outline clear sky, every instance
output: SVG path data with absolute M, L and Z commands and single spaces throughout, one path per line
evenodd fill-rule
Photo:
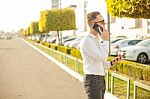
M 16 31 L 20 29 L 21 28 L 25 28 L 30 25 L 30 23 L 34 21 L 38 21 L 40 16 L 40 11 L 50 9 L 51 5 L 51 0 L 0 0 L 0 30 L 6 31 L 9 32 L 13 30 Z M 65 3 L 62 4 L 69 4 L 69 2 Z M 68 1 L 73 1 L 71 0 L 66 0 Z M 65 1 L 65 0 L 62 0 L 62 2 Z
M 7 31 L 5 32 L 17 31 L 21 28 L 27 28 L 30 24 L 30 23 L 34 21 L 38 21 L 40 17 L 40 13 L 43 9 L 44 10 L 50 9 L 51 5 L 51 0 L 0 0 L 0 30 Z M 89 8 L 93 8 L 95 9 L 96 4 L 98 8 L 103 8 L 102 6 L 100 7 L 99 6 L 100 3 L 99 0 L 95 0 L 95 2 L 92 1 L 94 0 L 88 0 L 91 7 Z M 62 2 L 62 7 L 64 7 L 74 3 L 79 0 L 61 0 Z

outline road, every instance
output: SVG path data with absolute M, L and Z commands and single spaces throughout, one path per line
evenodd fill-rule
M 33 49 L 21 40 L 19 39 L 14 39 L 10 40 L 0 40 L 0 99 L 85 99 L 85 95 L 82 87 L 82 83 L 77 80 L 64 71 L 60 68 L 54 63 L 50 61 L 39 53 Z

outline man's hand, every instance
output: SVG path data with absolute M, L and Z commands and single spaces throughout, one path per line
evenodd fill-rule
M 101 30 L 101 35 L 100 35 L 102 39 L 108 41 L 109 39 L 109 32 L 105 30 L 107 29 L 103 28 L 103 33 Z
M 121 55 L 119 55 L 111 61 L 111 65 L 114 65 L 118 62 L 122 60 L 123 56 Z

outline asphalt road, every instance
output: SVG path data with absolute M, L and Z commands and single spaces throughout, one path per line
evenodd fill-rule
M 33 49 L 21 40 L 19 39 L 14 39 L 10 40 L 0 40 L 0 99 L 85 99 L 85 95 L 83 90 L 82 83 L 77 80 L 64 71 L 60 68 L 54 63 L 50 61 L 39 53 Z

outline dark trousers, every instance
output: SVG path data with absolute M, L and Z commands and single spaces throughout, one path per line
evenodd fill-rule
M 104 76 L 96 75 L 90 75 L 86 74 L 84 77 L 83 83 L 87 97 L 87 99 L 104 99 L 104 95 L 106 87 L 105 80 Z

